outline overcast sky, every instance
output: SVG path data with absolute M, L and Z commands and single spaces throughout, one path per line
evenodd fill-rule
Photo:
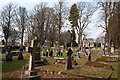
M 2 8 L 6 5 L 11 2 L 16 4 L 17 5 L 26 7 L 28 11 L 33 9 L 35 5 L 39 4 L 41 2 L 47 2 L 49 6 L 53 6 L 58 0 L 0 0 L 0 12 Z M 103 29 L 97 27 L 97 21 L 98 21 L 100 16 L 99 15 L 99 11 L 100 10 L 96 11 L 92 17 L 92 19 L 95 21 L 92 21 L 92 23 L 88 25 L 88 29 L 85 30 L 86 33 L 88 38 L 94 38 L 94 39 L 101 35 L 103 35 L 102 31 L 103 33 Z M 64 0 L 68 3 L 67 6 L 68 4 L 71 8 L 71 5 L 77 2 L 83 2 L 87 1 L 85 2 L 93 1 L 95 0 Z M 62 28 L 62 31 L 70 29 L 70 26 Z M 0 26 L 0 35 L 2 33 L 1 28 Z M 66 23 L 69 23 L 69 21 L 66 21 Z M 105 24 L 103 23 L 102 23 L 103 25 Z

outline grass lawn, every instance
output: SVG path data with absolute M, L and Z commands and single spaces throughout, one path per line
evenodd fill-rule
M 4 61 L 3 63 L 2 61 L 2 72 L 9 72 L 18 70 L 22 68 L 22 66 L 25 66 L 28 60 L 28 59 L 21 60 L 17 60 L 17 57 L 13 57 L 13 60 L 9 62 Z

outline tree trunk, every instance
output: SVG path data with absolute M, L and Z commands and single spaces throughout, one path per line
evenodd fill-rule
M 74 27 L 72 25 L 72 36 L 71 45 L 71 49 L 73 46 L 73 39 Z
M 21 49 L 23 46 L 23 42 L 24 30 L 24 25 L 22 25 L 22 29 L 21 36 Z
M 78 48 L 80 48 L 80 35 L 78 33 Z
M 83 44 L 82 39 L 82 32 L 80 35 L 80 47 L 82 52 L 83 50 L 83 45 L 82 42 Z
M 8 39 L 6 37 L 5 42 L 6 40 L 5 47 L 4 46 L 5 50 L 7 47 Z

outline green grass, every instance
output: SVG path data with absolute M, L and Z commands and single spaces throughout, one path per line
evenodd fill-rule
M 8 62 L 4 61 L 6 62 L 2 62 L 2 72 L 9 72 L 18 70 L 22 68 L 22 66 L 25 66 L 28 60 L 26 59 L 22 60 L 18 60 L 15 58 L 14 57 L 13 61 Z

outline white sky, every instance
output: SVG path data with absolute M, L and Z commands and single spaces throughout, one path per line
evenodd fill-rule
M 39 4 L 41 2 L 47 2 L 49 6 L 51 6 L 59 0 L 0 0 L 0 12 L 2 8 L 6 5 L 11 2 L 17 4 L 15 5 L 23 6 L 27 8 L 27 10 L 32 10 L 33 9 L 35 5 Z M 98 11 L 96 11 L 96 12 L 92 18 L 97 20 L 95 20 L 95 21 L 88 26 L 88 30 L 87 28 L 85 32 L 89 35 L 86 36 L 90 38 L 94 38 L 94 39 L 101 35 L 104 35 L 102 34 L 101 34 L 103 30 L 102 29 L 97 27 L 96 24 L 97 26 L 97 21 L 99 17 L 98 15 L 99 15 Z M 70 5 L 71 8 L 71 4 L 75 3 L 76 2 L 83 2 L 88 1 L 86 2 L 96 1 L 94 0 L 65 0 L 68 4 L 66 5 Z M 70 25 L 69 27 L 66 27 L 61 30 L 66 30 L 70 29 Z M 1 28 L 0 26 L 0 35 L 2 33 Z M 98 1 L 100 0 L 96 0 Z M 0 40 L 1 42 L 1 38 Z

